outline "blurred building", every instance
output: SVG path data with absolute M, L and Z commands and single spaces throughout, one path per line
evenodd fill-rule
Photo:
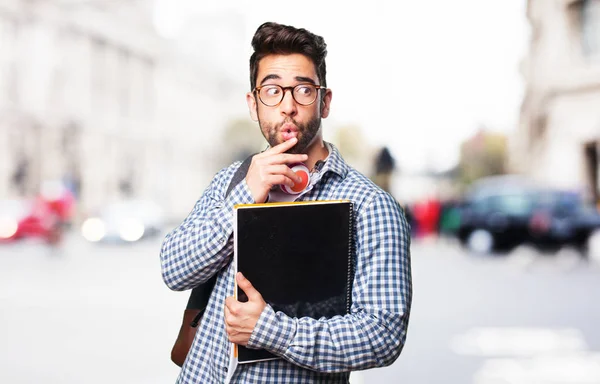
M 506 169 L 506 156 L 507 139 L 504 134 L 487 130 L 485 127 L 480 127 L 473 135 L 461 144 L 459 165 L 457 171 L 460 182 L 467 185 L 478 179 L 489 176 L 504 174 Z
M 593 201 L 598 201 L 600 186 L 600 20 L 600 0 L 528 0 L 527 14 L 531 27 L 531 39 L 529 51 L 522 68 L 526 83 L 526 91 L 521 110 L 520 127 L 513 142 L 511 157 L 511 169 L 522 172 L 555 186 L 583 190 Z
M 44 180 L 64 180 L 78 195 L 83 213 L 99 207 L 109 201 L 131 197 L 155 200 L 176 217 L 187 213 L 214 173 L 213 159 L 216 149 L 212 143 L 224 122 L 233 85 L 218 64 L 209 62 L 204 66 L 183 48 L 206 54 L 215 48 L 164 40 L 156 33 L 153 23 L 154 2 L 150 0 L 110 1 L 95 0 L 0 0 L 0 196 L 13 197 L 34 195 Z

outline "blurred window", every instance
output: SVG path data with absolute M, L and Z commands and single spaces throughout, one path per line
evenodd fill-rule
M 2 47 L 2 53 L 0 56 L 0 105 L 9 102 L 17 103 L 18 94 L 18 80 L 17 53 L 17 47 L 19 27 L 18 22 L 4 15 L 0 15 L 0 47 Z
M 132 72 L 132 60 L 131 53 L 126 49 L 118 49 L 118 61 L 119 59 L 118 69 L 120 78 L 118 82 L 118 88 L 119 88 L 117 97 L 119 110 L 122 117 L 126 118 L 130 116 L 130 103 L 131 99 L 130 95 L 131 91 L 131 82 L 134 75 Z
M 106 112 L 107 88 L 108 79 L 106 63 L 107 65 L 108 49 L 107 44 L 104 40 L 97 38 L 93 38 L 91 63 L 92 65 L 90 72 L 91 78 L 91 87 L 92 97 L 91 102 L 95 113 L 96 111 L 100 115 Z
M 494 211 L 498 211 L 506 214 L 513 215 L 524 215 L 531 211 L 532 204 L 532 200 L 530 195 L 524 194 L 512 194 L 510 195 L 503 195 L 495 196 L 492 200 L 492 206 Z
M 473 211 L 477 214 L 487 214 L 493 212 L 498 212 L 509 215 L 520 216 L 528 214 L 532 211 L 535 199 L 532 193 L 524 191 L 490 195 L 478 198 L 473 201 L 472 206 Z
M 513 195 L 499 196 L 498 203 L 498 207 L 501 211 L 510 215 L 525 215 L 531 210 L 532 200 L 529 195 L 522 194 L 520 195 Z
M 582 38 L 583 49 L 584 53 L 588 58 L 600 61 L 600 0 L 583 0 L 581 4 Z
M 474 212 L 480 214 L 487 213 L 490 209 L 492 204 L 491 203 L 492 198 L 490 197 L 483 197 L 485 198 L 480 198 L 474 201 L 472 207 Z
M 535 197 L 536 204 L 536 208 L 540 208 L 546 210 L 559 217 L 564 217 L 572 215 L 581 209 L 582 205 L 581 196 L 575 192 L 561 191 L 542 191 Z

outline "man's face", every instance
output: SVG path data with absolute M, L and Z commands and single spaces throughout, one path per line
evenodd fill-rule
M 263 135 L 271 147 L 279 144 L 293 137 L 298 137 L 298 143 L 288 152 L 293 153 L 306 153 L 311 144 L 317 139 L 321 139 L 321 118 L 327 118 L 329 111 L 329 106 L 331 99 L 331 90 L 325 90 L 317 91 L 317 98 L 315 102 L 309 105 L 301 105 L 294 100 L 291 90 L 285 90 L 283 99 L 279 105 L 271 107 L 264 105 L 258 98 L 257 94 L 247 93 L 247 101 L 253 120 L 258 121 Z M 257 86 L 276 85 L 283 87 L 293 87 L 299 84 L 308 84 L 320 85 L 313 62 L 306 56 L 299 54 L 291 54 L 289 55 L 269 55 L 260 60 L 258 70 L 256 82 Z M 323 103 L 322 92 L 326 92 Z

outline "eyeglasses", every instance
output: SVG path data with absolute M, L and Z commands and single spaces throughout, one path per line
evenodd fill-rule
M 312 84 L 299 84 L 295 86 L 283 87 L 272 84 L 270 85 L 258 86 L 254 90 L 258 95 L 259 100 L 265 105 L 269 107 L 274 107 L 279 105 L 282 101 L 285 95 L 286 90 L 292 90 L 292 96 L 296 103 L 305 106 L 313 104 L 317 98 L 319 90 L 328 88 Z

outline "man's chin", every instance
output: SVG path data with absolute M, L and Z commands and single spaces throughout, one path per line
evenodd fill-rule
M 286 151 L 287 154 L 302 154 L 304 153 L 303 148 L 299 148 L 297 145 L 293 147 Z
M 292 148 L 288 149 L 285 153 L 290 154 L 303 154 L 306 149 L 306 145 L 303 143 L 300 137 L 297 137 L 299 141 Z M 286 140 L 280 137 L 280 138 L 272 143 L 271 142 L 271 147 L 284 143 Z

